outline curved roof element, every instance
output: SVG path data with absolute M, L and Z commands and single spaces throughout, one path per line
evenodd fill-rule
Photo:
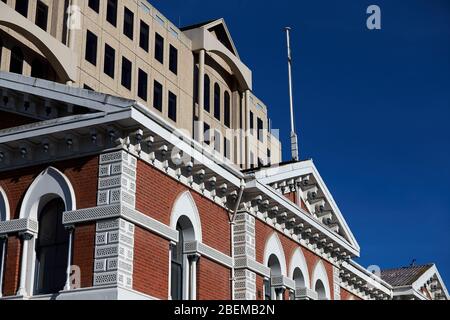
M 71 81 L 76 82 L 77 80 L 77 67 L 78 59 L 76 54 L 71 50 L 46 32 L 18 13 L 9 6 L 2 2 L 0 2 L 0 25 L 10 28 L 23 36 L 37 47 L 47 59 L 63 82 Z
M 215 21 L 184 28 L 182 29 L 186 36 L 190 38 L 192 42 L 192 50 L 195 51 L 204 50 L 216 54 L 224 60 L 230 67 L 233 73 L 236 77 L 242 91 L 248 90 L 252 90 L 252 72 L 240 59 L 236 48 L 225 23 L 223 19 L 219 19 Z

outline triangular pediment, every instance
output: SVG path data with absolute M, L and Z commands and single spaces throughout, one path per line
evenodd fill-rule
M 294 189 L 299 193 L 302 205 L 301 209 L 311 215 L 325 226 L 341 237 L 354 248 L 359 251 L 360 248 L 345 219 L 330 192 L 312 161 L 304 161 L 283 165 L 277 167 L 266 169 L 256 173 L 256 177 L 260 182 L 265 184 L 283 194 L 289 194 Z

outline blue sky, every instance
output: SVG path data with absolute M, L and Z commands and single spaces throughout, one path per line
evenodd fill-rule
M 435 262 L 450 287 L 450 2 L 446 0 L 374 1 L 357 0 L 335 1 L 258 1 L 236 0 L 218 1 L 184 0 L 155 0 L 150 2 L 176 24 L 182 26 L 221 17 L 225 18 L 242 59 L 253 71 L 255 93 L 269 106 L 274 128 L 282 128 L 281 135 L 285 159 L 289 158 L 289 117 L 285 36 L 281 30 L 288 24 L 293 28 L 292 39 L 293 45 L 296 121 L 299 130 L 301 158 L 313 158 L 317 166 L 361 246 L 361 258 L 359 262 L 365 266 L 376 264 L 384 268 L 409 265 L 414 258 L 420 263 Z M 382 31 L 369 31 L 366 27 L 366 8 L 372 4 L 380 5 L 382 12 Z

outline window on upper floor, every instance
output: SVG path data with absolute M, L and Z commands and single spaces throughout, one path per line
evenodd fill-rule
M 170 44 L 169 61 L 169 70 L 176 75 L 178 71 L 178 50 L 174 47 L 171 45 Z
M 272 300 L 271 293 L 271 286 L 270 281 L 269 279 L 265 279 L 264 282 L 264 300 L 268 301 Z
M 32 61 L 31 66 L 31 77 L 43 79 L 46 79 L 46 68 L 44 64 L 39 58 L 36 58 Z
M 229 139 L 225 138 L 224 139 L 224 157 L 230 160 L 231 160 L 231 144 Z
M 19 47 L 15 47 L 11 50 L 10 67 L 10 72 L 20 74 L 24 73 L 23 72 L 24 56 L 22 51 Z
M 140 33 L 139 44 L 141 48 L 147 52 L 149 51 L 149 40 L 150 32 L 149 25 L 145 23 L 145 22 L 141 20 L 140 25 Z
M 224 98 L 224 123 L 226 127 L 230 128 L 231 126 L 231 100 L 230 95 L 228 91 L 225 91 Z
M 162 112 L 163 108 L 163 88 L 162 84 L 155 80 L 154 83 L 153 102 L 153 104 L 154 108 L 161 112 Z
M 47 31 L 48 17 L 48 6 L 41 1 L 39 0 L 37 2 L 36 10 L 35 23 L 35 24 L 45 31 Z
M 96 66 L 97 62 L 97 44 L 98 40 L 97 36 L 88 30 L 87 29 L 86 38 L 86 42 L 85 57 L 86 61 L 87 61 Z
M 250 125 L 249 123 L 250 127 L 250 132 L 253 136 L 254 133 L 253 130 L 254 132 L 254 115 L 252 111 L 250 111 L 250 115 L 249 119 Z
M 115 51 L 112 47 L 105 43 L 105 49 L 104 68 L 104 73 L 114 79 L 115 73 Z
M 89 0 L 88 2 L 88 6 L 93 10 L 98 13 L 99 13 L 99 4 L 100 0 Z
M 267 161 L 268 165 L 271 165 L 272 161 L 271 160 L 271 150 L 269 149 L 267 149 Z
M 147 73 L 140 69 L 139 68 L 138 75 L 138 97 L 139 97 L 144 100 L 147 101 L 147 96 L 148 96 L 147 92 L 148 84 L 148 77 Z
M 219 153 L 220 153 L 221 149 L 221 135 L 219 131 L 215 130 L 214 133 L 214 150 Z
M 264 141 L 264 124 L 262 119 L 258 118 L 257 121 L 257 136 L 259 141 L 263 143 Z
M 117 24 L 117 4 L 117 0 L 107 0 L 107 9 L 106 20 L 115 27 Z
M 210 129 L 211 131 L 210 125 L 205 122 L 204 125 L 204 140 L 205 144 L 210 145 L 211 141 L 211 134 Z
M 168 116 L 172 121 L 177 122 L 177 96 L 173 93 L 169 91 L 168 100 Z
M 128 89 L 129 90 L 131 90 L 132 74 L 132 62 L 126 58 L 124 57 L 122 57 L 122 71 L 121 82 L 122 86 Z
M 210 112 L 210 105 L 211 99 L 210 95 L 211 89 L 211 82 L 209 76 L 205 74 L 204 79 L 204 110 L 208 112 Z
M 164 62 L 164 39 L 160 34 L 156 33 L 155 36 L 155 59 L 161 63 L 162 65 Z
M 29 16 L 28 15 L 29 0 L 16 0 L 15 6 L 15 10 L 19 13 L 25 17 Z
M 214 88 L 214 116 L 219 122 L 221 119 L 221 91 L 220 87 L 218 83 L 215 83 Z
M 134 32 L 134 15 L 132 11 L 131 11 L 126 7 L 124 7 L 124 18 L 123 31 L 124 35 L 125 35 L 132 40 L 133 40 Z

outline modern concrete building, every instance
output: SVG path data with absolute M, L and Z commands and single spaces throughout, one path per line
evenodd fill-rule
M 45 1 L 9 0 L 0 3 L 0 298 L 12 300 L 86 299 L 261 300 L 387 300 L 399 296 L 404 290 L 380 274 L 374 274 L 353 261 L 360 255 L 360 247 L 331 193 L 312 161 L 281 162 L 281 145 L 269 128 L 268 110 L 252 91 L 252 72 L 241 60 L 223 19 L 178 29 L 147 2 L 131 0 L 49 0 Z M 448 300 L 448 292 L 434 265 L 409 284 L 415 292 L 421 290 L 425 299 Z

